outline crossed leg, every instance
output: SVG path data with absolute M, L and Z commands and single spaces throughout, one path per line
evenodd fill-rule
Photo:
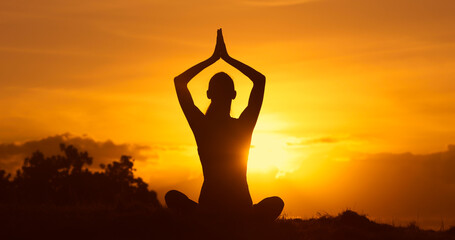
M 252 210 L 253 218 L 260 221 L 270 222 L 275 220 L 281 213 L 284 207 L 284 203 L 282 199 L 275 196 L 264 199 L 258 203 L 253 205 Z M 168 208 L 173 209 L 179 212 L 184 214 L 193 213 L 197 210 L 198 204 L 189 198 L 184 194 L 176 190 L 170 190 L 165 196 L 165 200 Z

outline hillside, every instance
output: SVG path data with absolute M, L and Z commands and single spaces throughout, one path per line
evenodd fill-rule
M 203 219 L 187 218 L 175 215 L 167 209 L 158 209 L 135 205 L 112 208 L 96 206 L 87 207 L 25 206 L 1 206 L 0 213 L 2 239 L 142 239 L 308 239 L 319 240 L 332 239 L 336 240 L 347 239 L 353 240 L 358 239 L 426 239 L 430 240 L 437 239 L 446 240 L 455 239 L 455 227 L 442 231 L 422 230 L 412 224 L 406 227 L 397 227 L 385 224 L 378 224 L 355 212 L 348 210 L 336 216 L 324 216 L 312 219 L 280 219 L 270 224 L 231 222 L 222 222 L 211 219 Z

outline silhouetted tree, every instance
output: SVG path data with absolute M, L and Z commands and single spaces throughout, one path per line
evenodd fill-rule
M 64 143 L 60 144 L 60 149 L 65 152 L 66 160 L 67 164 L 68 162 L 71 169 L 71 174 L 77 174 L 81 173 L 83 165 L 91 165 L 93 161 L 92 157 L 89 157 L 88 152 L 79 152 L 77 148 L 73 147 L 72 145 L 66 146 Z
M 123 155 L 119 162 L 115 161 L 111 164 L 105 165 L 101 164 L 100 167 L 105 170 L 105 174 L 107 178 L 109 178 L 110 187 L 113 189 L 117 189 L 115 196 L 115 200 L 121 202 L 129 202 L 136 201 L 149 202 L 155 205 L 159 204 L 156 198 L 156 193 L 153 191 L 148 191 L 148 184 L 144 182 L 141 178 L 135 178 L 133 173 L 136 169 L 133 168 L 134 160 L 131 156 L 127 156 Z
M 8 200 L 9 200 L 11 188 L 11 183 L 9 180 L 11 176 L 11 174 L 7 174 L 4 170 L 0 170 L 0 202 L 5 202 Z
M 144 204 L 155 207 L 160 207 L 160 204 L 154 191 L 148 191 L 148 185 L 140 178 L 135 178 L 133 172 L 134 159 L 129 156 L 122 156 L 119 162 L 115 161 L 107 166 L 101 164 L 102 172 L 91 172 L 87 167 L 94 162 L 87 152 L 81 152 L 75 147 L 71 145 L 60 144 L 60 149 L 65 155 L 57 155 L 49 157 L 45 157 L 43 153 L 39 151 L 34 152 L 31 157 L 27 157 L 24 161 L 23 166 L 17 172 L 13 181 L 9 180 L 11 176 L 1 169 L 0 174 L 0 202 L 14 201 L 20 203 L 69 205 L 67 204 L 102 204 L 106 205 L 119 204 Z

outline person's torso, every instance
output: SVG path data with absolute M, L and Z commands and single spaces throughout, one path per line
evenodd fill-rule
M 224 121 L 211 121 L 207 118 L 201 128 L 197 129 L 194 133 L 198 147 L 198 151 L 203 170 L 204 178 L 204 183 L 199 200 L 200 204 L 212 204 L 242 206 L 252 205 L 252 203 L 248 188 L 246 176 L 248 156 L 251 142 L 252 131 L 242 124 L 240 120 L 231 118 Z

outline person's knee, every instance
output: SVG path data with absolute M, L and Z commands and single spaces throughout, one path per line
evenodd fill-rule
M 264 199 L 257 204 L 256 203 L 253 207 L 254 215 L 258 220 L 265 221 L 273 221 L 277 218 L 278 218 L 282 211 L 284 207 L 284 202 L 280 197 L 274 196 L 273 197 L 269 197 Z
M 169 207 L 170 205 L 173 206 L 183 194 L 176 190 L 171 190 L 166 193 L 165 198 L 166 205 Z
M 172 190 L 168 192 L 167 192 L 165 196 L 165 200 L 166 204 L 169 209 L 173 209 L 183 213 L 184 212 L 188 213 L 194 211 L 197 207 L 197 203 L 191 200 L 184 194 L 176 190 Z
M 259 203 L 259 205 L 266 206 L 268 207 L 266 208 L 272 208 L 276 210 L 280 210 L 281 211 L 284 207 L 284 202 L 280 197 L 276 196 L 274 196 L 266 198 Z
M 280 210 L 280 212 L 283 210 L 284 206 L 285 205 L 283 200 L 280 197 L 276 196 L 272 196 L 274 197 L 270 197 L 271 201 L 276 208 Z

